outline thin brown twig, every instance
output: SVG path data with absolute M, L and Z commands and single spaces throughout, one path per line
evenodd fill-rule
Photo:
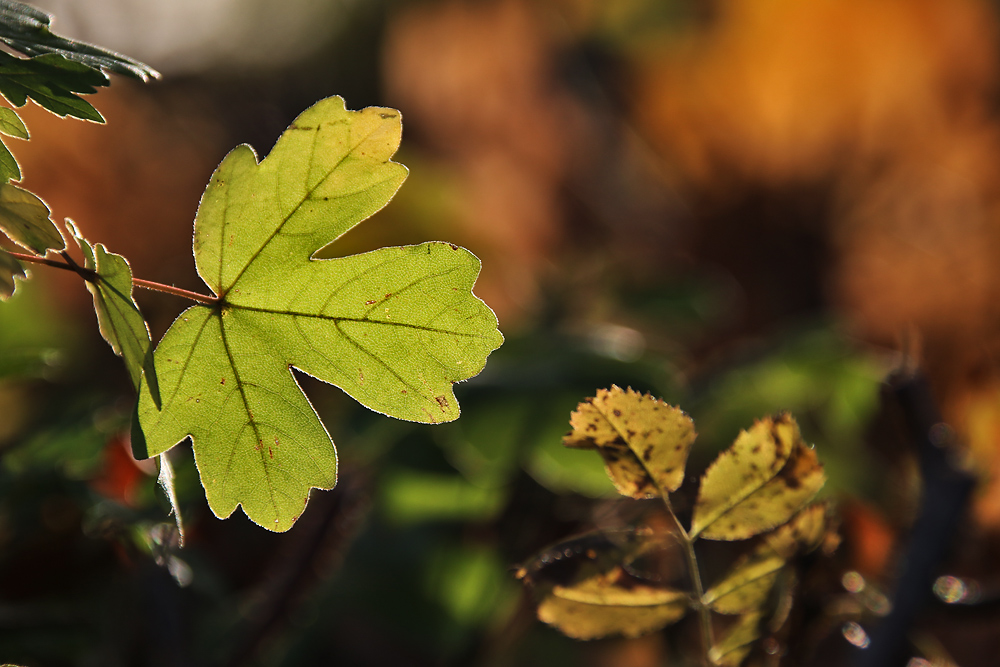
M 64 260 L 63 262 L 39 256 L 7 251 L 12 257 L 30 263 L 40 264 L 77 273 L 85 280 L 92 281 L 97 278 L 97 274 L 93 271 L 80 266 L 64 251 L 60 253 Z M 218 298 L 168 285 L 133 277 L 132 282 L 133 286 L 145 289 L 174 295 L 208 305 L 214 305 L 220 302 Z

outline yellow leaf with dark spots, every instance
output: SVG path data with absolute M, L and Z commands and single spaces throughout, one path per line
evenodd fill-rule
M 680 410 L 650 396 L 613 386 L 610 390 L 598 390 L 596 396 L 581 403 L 571 417 L 572 431 L 564 437 L 564 446 L 597 450 L 604 460 L 608 474 L 620 494 L 635 498 L 655 497 L 677 490 L 683 481 L 687 457 L 696 436 L 692 420 Z
M 786 522 L 814 497 L 825 482 L 825 475 L 814 451 L 803 443 L 797 423 L 789 414 L 758 420 L 750 430 L 742 432 L 733 445 L 716 459 L 703 476 L 692 519 L 690 536 L 716 540 L 742 540 L 772 529 Z

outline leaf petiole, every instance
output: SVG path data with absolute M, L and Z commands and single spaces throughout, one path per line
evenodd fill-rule
M 64 260 L 63 262 L 39 256 L 8 251 L 9 255 L 19 260 L 30 263 L 41 264 L 55 268 L 75 272 L 85 280 L 92 282 L 98 277 L 95 272 L 80 266 L 64 251 L 60 253 Z M 138 278 L 132 278 L 133 286 L 153 291 L 157 291 L 177 296 L 208 305 L 218 304 L 218 298 L 205 295 L 195 292 L 172 286 Z
M 714 639 L 712 627 L 710 610 L 704 601 L 705 597 L 704 588 L 694 547 L 694 540 L 684 528 L 679 518 L 675 513 L 667 493 L 663 492 L 661 497 L 665 504 L 669 514 L 676 525 L 678 536 L 684 547 L 691 580 L 697 600 L 697 611 L 699 615 L 700 626 L 704 651 L 703 658 L 706 664 L 712 664 L 708 655 L 710 650 L 714 645 Z
M 149 290 L 162 292 L 185 298 L 208 305 L 216 305 L 220 300 L 216 297 L 212 297 L 195 292 L 176 287 L 138 278 L 132 278 L 133 286 Z

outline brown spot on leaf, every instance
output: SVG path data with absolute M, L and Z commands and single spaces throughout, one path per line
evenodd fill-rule
M 652 452 L 654 448 L 653 445 L 648 445 L 643 452 L 642 457 L 644 461 L 649 462 L 652 456 Z
M 364 303 L 367 305 L 372 305 L 376 303 L 376 300 L 368 300 Z
M 224 376 L 221 380 L 221 385 L 225 385 L 225 381 L 226 383 Z
M 438 404 L 442 411 L 447 411 L 448 407 L 448 401 L 444 395 L 435 397 L 435 400 Z
M 620 417 L 622 413 L 621 412 L 619 409 L 615 409 L 614 408 L 613 413 L 616 417 Z

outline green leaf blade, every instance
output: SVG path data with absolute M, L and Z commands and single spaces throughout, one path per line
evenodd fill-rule
M 221 518 L 228 517 L 241 504 L 247 516 L 263 527 L 279 532 L 289 529 L 304 509 L 310 488 L 332 488 L 336 482 L 336 456 L 331 440 L 285 363 L 271 355 L 258 339 L 253 321 L 239 321 L 237 312 L 220 317 L 217 309 L 194 305 L 179 316 L 156 349 L 156 373 L 165 410 L 159 412 L 147 387 L 140 393 L 140 415 L 147 445 L 146 456 L 156 456 L 190 435 L 194 443 L 195 459 L 212 511 Z
M 481 265 L 474 255 L 454 245 L 434 242 L 327 260 L 311 259 L 315 252 L 388 203 L 406 176 L 406 168 L 389 160 L 400 142 L 399 112 L 386 109 L 346 110 L 342 98 L 330 98 L 303 112 L 261 163 L 247 145 L 233 150 L 216 171 L 202 199 L 195 225 L 194 252 L 199 273 L 218 298 L 216 305 L 192 307 L 174 322 L 154 354 L 161 403 L 145 386 L 140 395 L 139 413 L 148 457 L 163 452 L 190 435 L 196 460 L 212 511 L 225 518 L 239 505 L 252 520 L 271 530 L 286 531 L 302 512 L 311 488 L 332 488 L 336 481 L 336 455 L 330 438 L 292 374 L 293 367 L 339 387 L 368 407 L 397 418 L 430 423 L 454 420 L 460 411 L 451 386 L 480 372 L 488 355 L 502 343 L 494 313 L 471 292 Z
M 148 371 L 149 376 L 146 381 L 155 389 L 156 385 L 154 372 L 150 360 L 151 339 L 147 325 L 133 298 L 132 272 L 128 262 L 123 256 L 108 252 L 103 244 L 92 245 L 82 235 L 73 221 L 66 219 L 66 226 L 85 258 L 84 267 L 96 274 L 96 278 L 87 282 L 87 288 L 92 293 L 100 332 L 116 354 L 122 357 L 134 387 L 141 387 L 143 370 Z
M 12 181 L 18 181 L 22 178 L 19 166 L 14 156 L 2 141 L 0 143 L 0 182 L 5 183 Z
M 61 55 L 49 53 L 26 59 L 18 58 L 0 51 L 0 92 L 13 105 L 19 107 L 24 105 L 29 97 L 42 107 L 59 116 L 73 116 L 80 119 L 103 123 L 105 118 L 89 103 L 75 93 L 90 94 L 96 92 L 96 87 L 108 85 L 109 81 L 103 73 L 84 64 L 67 59 Z
M 502 342 L 492 311 L 470 293 L 480 268 L 479 260 L 465 249 L 433 241 L 417 246 L 389 248 L 345 258 L 311 261 L 296 271 L 274 271 L 273 281 L 249 289 L 237 288 L 231 292 L 233 312 L 254 313 L 254 321 L 267 323 L 258 334 L 294 367 L 337 386 L 370 409 L 402 419 L 428 423 L 453 421 L 460 413 L 451 385 L 481 372 L 487 357 Z
M 39 255 L 44 255 L 47 250 L 62 250 L 65 246 L 65 241 L 50 217 L 50 211 L 43 201 L 28 191 L 8 183 L 0 184 L 0 229 L 13 241 Z
M 241 146 L 230 153 L 217 170 L 204 194 L 196 221 L 195 248 L 198 273 L 218 295 L 230 291 L 238 280 L 252 283 L 270 278 L 268 267 L 292 257 L 300 257 L 304 247 L 310 256 L 386 205 L 407 176 L 406 168 L 390 159 L 399 146 L 402 126 L 397 111 L 380 107 L 348 112 L 342 98 L 332 97 L 318 103 L 300 115 L 278 141 L 271 153 L 258 165 L 251 147 Z
M 0 39 L 13 49 L 28 56 L 47 54 L 57 54 L 96 70 L 107 70 L 133 77 L 145 82 L 152 78 L 159 78 L 160 74 L 150 67 L 140 62 L 112 51 L 57 35 L 50 31 L 51 15 L 25 4 L 11 0 L 0 0 Z
M 22 120 L 14 110 L 4 107 L 0 107 L 0 133 L 22 139 L 26 140 L 30 138 L 28 131 Z
M 101 243 L 95 246 L 97 282 L 87 284 L 94 296 L 100 331 L 116 353 L 123 358 L 133 385 L 137 388 L 141 385 L 142 375 L 151 345 L 150 335 L 145 321 L 132 296 L 132 273 L 127 261 L 120 255 L 108 252 Z
M 4 250 L 0 249 L 0 300 L 5 301 L 12 296 L 16 288 L 16 279 L 26 279 L 26 274 L 22 266 L 19 261 Z

